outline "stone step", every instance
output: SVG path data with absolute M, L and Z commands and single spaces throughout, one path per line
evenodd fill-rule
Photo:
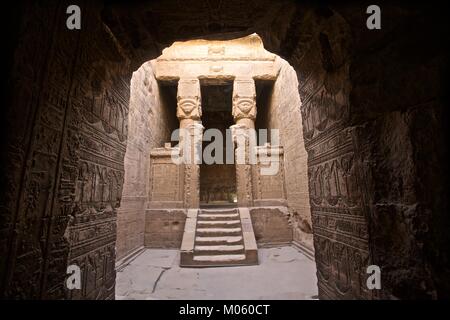
M 194 251 L 194 255 L 208 255 L 239 254 L 245 254 L 244 247 L 243 245 L 196 245 Z
M 239 214 L 237 213 L 233 213 L 229 214 L 200 214 L 197 216 L 197 220 L 232 220 L 239 219 Z
M 243 230 L 239 227 L 235 228 L 197 228 L 196 233 L 197 235 L 202 236 L 200 235 L 216 236 L 237 235 L 241 235 Z
M 258 259 L 256 242 L 251 223 L 251 219 L 248 208 L 229 208 L 225 209 L 219 208 L 209 209 L 190 209 L 188 212 L 188 218 L 186 222 L 180 254 L 180 266 L 185 267 L 215 267 L 257 265 Z M 245 232 L 243 232 L 243 226 L 245 226 Z
M 197 226 L 200 227 L 229 227 L 233 226 L 236 227 L 240 227 L 241 223 L 241 221 L 239 220 L 200 220 L 198 221 L 197 222 Z
M 233 263 L 241 261 L 243 261 L 246 259 L 245 254 L 232 254 L 226 255 L 228 254 L 224 255 L 194 255 L 193 260 L 196 261 L 200 262 L 217 263 Z
M 198 244 L 212 244 L 216 245 L 227 244 L 235 244 L 240 243 L 244 240 L 242 236 L 225 236 L 223 237 L 196 237 L 195 239 L 195 243 Z
M 226 209 L 201 209 L 199 213 L 200 214 L 227 214 L 238 213 L 237 209 L 235 208 L 230 208 Z

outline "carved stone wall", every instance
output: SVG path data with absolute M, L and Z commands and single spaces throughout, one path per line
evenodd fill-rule
M 181 150 L 178 148 L 170 148 L 169 142 L 167 147 L 152 149 L 150 155 L 150 172 L 149 199 L 148 208 L 180 208 L 184 207 L 185 189 L 185 165 L 175 163 L 172 157 L 174 154 L 179 155 Z
M 266 145 L 256 147 L 256 164 L 252 166 L 252 184 L 253 204 L 254 206 L 267 205 L 286 205 L 285 169 L 284 162 L 284 152 L 282 146 L 271 146 L 268 142 Z
M 0 205 L 7 210 L 2 214 L 1 277 L 1 296 L 9 298 L 77 298 L 106 299 L 114 297 L 115 228 L 116 210 L 120 202 L 123 180 L 123 162 L 127 132 L 129 81 L 129 62 L 107 27 L 97 22 L 95 14 L 101 9 L 93 4 L 84 16 L 84 25 L 90 32 L 73 32 L 66 28 L 64 10 L 70 3 L 61 0 L 57 5 L 53 2 L 31 3 L 23 7 L 19 36 L 21 40 L 15 51 L 15 63 L 11 71 L 11 107 L 7 118 L 11 133 L 3 163 L 8 183 L 11 187 Z M 78 264 L 82 271 L 82 289 L 69 293 L 64 290 L 67 264 Z
M 297 75 L 294 69 L 284 60 L 280 58 L 280 72 L 268 97 L 263 100 L 265 107 L 261 127 L 267 128 L 270 136 L 270 129 L 279 129 L 279 143 L 283 146 L 284 156 L 284 170 L 286 194 L 287 203 L 290 210 L 290 218 L 293 228 L 293 239 L 313 250 L 312 226 L 309 198 L 307 167 L 307 154 L 305 149 L 302 126 L 302 121 L 300 109 L 302 103 L 299 96 Z
M 26 11 L 28 23 L 22 22 L 16 25 L 23 41 L 14 48 L 14 64 L 11 68 L 10 88 L 8 98 L 11 103 L 5 118 L 9 134 L 5 140 L 5 152 L 1 153 L 4 184 L 2 185 L 1 244 L 0 251 L 1 267 L 1 298 L 39 298 L 45 296 L 63 296 L 64 292 L 61 285 L 65 275 L 54 273 L 50 280 L 46 270 L 64 270 L 67 260 L 68 244 L 63 237 L 65 228 L 50 228 L 50 221 L 54 221 L 56 225 L 65 225 L 69 217 L 57 208 L 53 208 L 56 202 L 68 209 L 73 198 L 69 195 L 63 203 L 57 194 L 60 185 L 57 180 L 61 166 L 59 159 L 62 147 L 66 141 L 63 134 L 64 125 L 63 120 L 66 116 L 71 85 L 70 81 L 73 71 L 68 62 L 73 64 L 74 58 L 70 49 L 72 43 L 80 43 L 77 35 L 68 33 L 56 28 L 57 23 L 64 23 L 63 17 L 57 18 L 57 7 L 41 7 L 37 4 Z M 57 51 L 53 45 L 53 37 L 67 39 Z M 48 267 L 49 256 L 52 261 L 52 267 Z M 75 172 L 77 168 L 77 160 L 75 160 Z M 60 63 L 64 60 L 64 66 Z
M 382 291 L 383 298 L 432 299 L 450 299 L 450 218 L 448 206 L 448 162 L 448 130 L 449 126 L 448 95 L 449 47 L 441 41 L 449 35 L 448 20 L 443 19 L 446 11 L 436 6 L 415 6 L 408 8 L 391 5 L 384 8 L 386 18 L 393 21 L 376 37 L 370 39 L 368 30 L 361 29 L 355 32 L 354 56 L 364 59 L 354 59 L 349 71 L 352 87 L 350 98 L 350 112 L 352 125 L 356 128 L 357 143 L 366 142 L 360 157 L 369 180 L 367 194 L 370 200 L 369 230 L 371 251 L 374 263 L 382 266 L 382 279 L 385 285 Z M 365 75 L 372 75 L 368 83 Z
M 187 214 L 185 209 L 148 209 L 146 212 L 144 245 L 148 248 L 166 248 L 179 249 L 181 246 Z
M 152 148 L 163 146 L 165 142 L 169 141 L 173 129 L 176 124 L 175 109 L 166 98 L 167 93 L 158 85 L 153 73 L 151 62 L 146 62 L 134 73 L 131 80 L 128 128 L 128 139 L 124 163 L 125 167 L 125 175 L 121 206 L 118 211 L 117 224 L 117 260 L 144 244 L 145 211 L 150 192 L 151 181 L 150 168 L 150 152 Z
M 69 150 L 66 155 L 62 154 L 72 166 L 64 164 L 60 179 L 66 185 L 71 187 L 70 191 L 74 192 L 74 199 L 68 212 L 70 219 L 66 232 L 70 246 L 67 265 L 75 264 L 81 268 L 82 284 L 81 290 L 66 291 L 66 297 L 72 299 L 114 299 L 115 278 L 116 240 L 116 223 L 117 209 L 120 205 L 124 180 L 124 158 L 127 144 L 130 67 L 129 58 L 123 53 L 122 49 L 105 26 L 97 23 L 95 14 L 91 17 L 87 11 L 84 16 L 85 27 L 92 32 L 84 33 L 78 48 L 77 60 L 74 65 L 73 89 L 70 99 L 72 122 L 66 123 Z M 78 146 L 78 153 L 70 149 Z M 93 6 L 92 13 L 100 8 Z M 59 193 L 64 194 L 61 186 Z
M 282 244 L 288 244 L 292 243 L 293 237 L 293 229 L 289 222 L 289 216 L 290 214 L 286 207 L 280 207 L 272 206 L 266 207 L 263 206 L 259 207 L 254 207 L 250 208 L 251 218 L 256 240 L 259 246 Z
M 201 191 L 200 201 L 204 203 L 221 202 L 233 202 L 236 197 L 236 169 L 234 165 L 218 164 L 212 164 L 210 165 L 201 165 L 200 181 L 200 193 Z
M 131 77 L 128 125 L 128 139 L 125 157 L 125 175 L 121 205 L 117 215 L 117 238 L 116 247 L 118 260 L 137 248 L 143 246 L 144 240 L 145 210 L 148 199 L 148 186 L 150 179 L 149 173 L 150 163 L 150 149 L 155 146 L 161 146 L 170 135 L 170 126 L 166 124 L 168 110 L 162 106 L 158 84 L 154 77 L 150 62 L 146 62 Z
M 351 86 L 348 72 L 349 64 L 349 27 L 341 17 L 335 14 L 326 18 L 315 12 L 308 12 L 312 17 L 303 19 L 305 24 L 310 23 L 307 27 L 311 32 L 301 36 L 308 37 L 309 41 L 304 41 L 293 53 L 293 58 L 299 79 L 299 90 L 302 101 L 301 109 L 303 125 L 303 135 L 308 156 L 308 168 L 309 190 L 319 290 L 319 296 L 324 299 L 372 298 L 373 293 L 365 288 L 366 267 L 372 263 L 369 246 L 365 176 L 359 157 L 359 150 L 352 130 L 349 126 L 349 97 Z
M 67 1 L 22 2 L 10 19 L 18 39 L 3 49 L 11 59 L 1 127 L 4 133 L 0 167 L 2 171 L 0 202 L 0 296 L 8 298 L 109 298 L 113 297 L 114 273 L 115 219 L 123 181 L 128 98 L 131 70 L 156 57 L 175 40 L 197 38 L 213 34 L 230 39 L 258 32 L 267 49 L 284 57 L 297 72 L 302 108 L 303 135 L 308 156 L 308 173 L 311 209 L 320 298 L 425 298 L 448 297 L 450 291 L 448 189 L 445 129 L 448 125 L 443 83 L 448 53 L 442 42 L 449 38 L 446 11 L 419 5 L 383 5 L 383 29 L 376 32 L 363 28 L 367 17 L 364 7 L 354 4 L 336 5 L 333 10 L 326 7 L 305 7 L 289 1 L 224 1 L 222 6 L 205 6 L 203 1 L 185 2 L 166 0 L 124 7 L 85 0 L 80 4 L 83 14 L 82 31 L 69 31 L 66 26 Z M 64 282 L 67 263 L 82 263 L 85 284 L 82 291 L 65 295 Z M 365 267 L 373 263 L 380 265 L 382 272 L 382 290 L 369 292 L 364 289 Z M 212 47 L 211 54 L 221 50 Z

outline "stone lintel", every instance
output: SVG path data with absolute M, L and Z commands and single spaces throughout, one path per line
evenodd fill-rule
M 231 40 L 193 40 L 181 42 L 176 42 L 168 48 L 164 49 L 162 55 L 151 62 L 157 80 L 162 81 L 175 81 L 180 78 L 187 77 L 202 79 L 210 79 L 219 78 L 231 81 L 236 78 L 243 77 L 249 77 L 260 80 L 275 80 L 280 72 L 281 66 L 280 59 L 275 55 L 265 50 L 261 39 L 256 33 L 248 36 Z
M 248 76 L 256 80 L 266 80 L 275 81 L 278 76 L 280 69 L 278 61 L 273 62 L 245 61 L 222 61 L 213 63 L 210 61 L 165 61 L 156 63 L 155 76 L 158 81 L 164 81 L 173 82 L 178 80 L 183 75 L 194 78 L 201 79 L 220 79 L 231 82 L 236 78 Z

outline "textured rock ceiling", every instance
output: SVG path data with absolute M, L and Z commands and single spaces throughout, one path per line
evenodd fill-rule
M 295 10 L 295 5 L 287 1 L 239 1 L 235 0 L 179 1 L 168 0 L 170 1 L 157 1 L 149 3 L 123 4 L 118 4 L 113 1 L 107 3 L 102 13 L 102 19 L 117 39 L 125 51 L 131 56 L 144 61 L 159 55 L 163 48 L 171 45 L 174 41 L 199 38 L 214 39 L 230 39 L 250 34 L 256 32 L 262 36 L 266 49 L 271 50 L 271 40 L 267 37 L 267 32 L 279 41 L 288 25 L 291 17 Z

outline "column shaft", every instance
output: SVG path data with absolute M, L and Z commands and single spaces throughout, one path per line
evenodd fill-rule
M 251 78 L 236 78 L 233 84 L 233 117 L 236 123 L 231 127 L 233 134 L 233 139 L 235 143 L 235 154 L 236 172 L 237 196 L 238 206 L 243 207 L 248 207 L 253 205 L 253 201 L 252 170 L 254 149 L 256 145 L 255 126 L 254 124 L 257 112 L 256 107 L 256 92 L 254 80 Z
M 180 140 L 181 152 L 183 156 L 184 162 L 185 181 L 184 182 L 185 193 L 184 204 L 186 208 L 198 208 L 200 196 L 200 170 L 199 166 L 201 159 L 201 151 L 203 128 L 201 121 L 201 96 L 199 80 L 195 78 L 179 79 L 177 95 L 177 117 L 180 122 Z

